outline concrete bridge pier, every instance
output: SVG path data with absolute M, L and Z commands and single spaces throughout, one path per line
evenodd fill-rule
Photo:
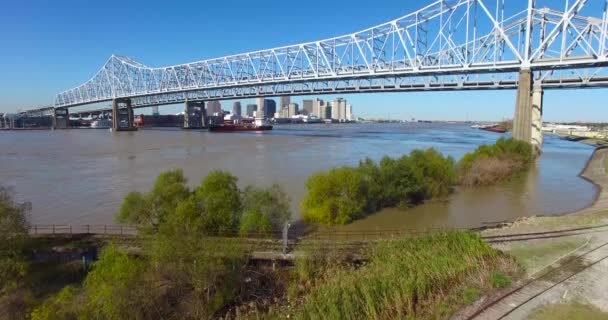
M 204 101 L 186 101 L 185 104 L 184 118 L 183 129 L 199 129 L 204 128 L 208 125 Z
M 52 123 L 53 129 L 67 129 L 70 127 L 69 118 L 69 110 L 66 108 L 55 108 L 53 111 L 53 116 Z
M 133 110 L 131 104 L 131 100 L 127 98 L 119 98 L 113 100 L 112 105 L 112 129 L 115 131 L 136 131 L 137 129 L 134 125 L 134 115 Z
M 519 140 L 531 143 L 537 153 L 541 153 L 543 140 L 542 133 L 542 115 L 543 93 L 540 84 L 534 86 L 531 70 L 522 70 L 519 74 L 515 114 L 513 122 L 513 138 Z

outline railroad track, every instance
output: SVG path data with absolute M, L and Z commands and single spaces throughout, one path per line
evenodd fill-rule
M 523 241 L 541 239 L 546 239 L 555 238 L 588 234 L 598 232 L 604 232 L 608 231 L 608 224 L 602 224 L 602 225 L 574 228 L 557 230 L 551 231 L 511 234 L 488 236 L 481 236 L 485 241 L 491 243 L 511 242 L 518 241 Z
M 488 302 L 472 314 L 465 317 L 466 320 L 479 319 L 505 319 L 511 315 L 529 302 L 542 295 L 548 291 L 601 262 L 608 259 L 608 241 L 580 254 L 568 257 L 563 260 L 560 266 L 552 268 L 538 276 L 530 279 L 516 287 L 499 297 Z

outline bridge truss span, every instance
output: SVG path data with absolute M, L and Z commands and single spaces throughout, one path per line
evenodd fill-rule
M 608 63 L 607 34 L 607 0 L 438 0 L 406 16 L 351 34 L 323 40 L 211 59 L 167 67 L 149 67 L 127 57 L 112 55 L 93 78 L 81 85 L 56 95 L 54 106 L 61 108 L 112 100 L 118 98 L 132 98 L 134 107 L 183 101 L 187 99 L 214 99 L 282 95 L 387 91 L 516 88 L 518 71 L 531 69 L 536 79 L 550 87 L 576 87 L 606 85 L 608 74 L 603 70 Z

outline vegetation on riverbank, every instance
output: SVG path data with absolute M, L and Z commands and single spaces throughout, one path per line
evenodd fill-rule
M 296 308 L 295 315 L 297 319 L 341 318 L 348 319 L 364 318 L 373 319 L 386 319 L 399 318 L 432 319 L 449 317 L 462 306 L 474 301 L 483 294 L 494 288 L 510 286 L 510 277 L 518 273 L 518 267 L 514 260 L 493 249 L 476 235 L 462 232 L 447 232 L 414 237 L 408 237 L 379 243 L 369 250 L 367 263 L 359 267 L 337 267 L 333 265 L 323 265 L 324 270 L 319 271 L 313 268 L 299 275 L 299 280 L 308 282 L 309 289 L 301 298 L 302 304 Z
M 369 159 L 361 162 L 357 167 L 342 167 L 313 175 L 306 182 L 307 192 L 302 202 L 302 217 L 308 222 L 328 225 L 337 224 L 345 224 L 383 208 L 396 206 L 405 207 L 418 204 L 425 200 L 449 194 L 456 179 L 455 163 L 452 158 L 443 156 L 432 148 L 425 151 L 415 150 L 408 155 L 397 159 L 385 157 L 378 164 Z
M 492 145 L 482 145 L 473 152 L 465 155 L 457 165 L 451 157 L 446 157 L 433 149 L 412 151 L 409 155 L 396 159 L 385 157 L 377 163 L 369 159 L 363 161 L 356 167 L 342 167 L 315 174 L 308 179 L 306 185 L 307 191 L 302 202 L 302 216 L 306 222 L 327 225 L 343 225 L 363 217 L 380 209 L 390 207 L 407 207 L 419 204 L 426 200 L 447 196 L 456 184 L 467 186 L 482 186 L 498 183 L 526 169 L 534 157 L 531 144 L 511 139 L 500 138 Z
M 116 217 L 117 222 L 129 224 L 137 226 L 140 232 L 147 234 L 158 233 L 162 228 L 173 228 L 187 232 L 197 232 L 208 235 L 258 235 L 262 236 L 280 231 L 291 216 L 289 205 L 290 199 L 279 185 L 274 185 L 268 188 L 249 186 L 242 191 L 237 187 L 237 178 L 227 172 L 219 171 L 212 171 L 204 178 L 196 189 L 191 191 L 186 185 L 187 181 L 180 169 L 161 173 L 152 189 L 148 193 L 130 192 L 124 200 Z M 176 219 L 184 224 L 176 224 Z
M 460 161 L 458 167 L 460 184 L 466 186 L 481 186 L 494 184 L 503 181 L 517 173 L 524 170 L 534 158 L 533 150 L 530 144 L 519 140 L 500 138 L 492 145 L 480 145 L 474 152 L 466 154 Z

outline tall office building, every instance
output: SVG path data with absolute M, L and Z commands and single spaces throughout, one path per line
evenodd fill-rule
M 352 106 L 351 104 L 347 104 L 346 107 L 346 114 L 345 116 L 347 121 L 353 121 L 354 119 L 353 113 L 352 110 Z
M 276 103 L 274 99 L 263 99 L 263 106 L 264 104 L 263 112 L 264 116 L 268 119 L 273 118 L 276 112 Z
M 336 98 L 332 103 L 332 118 L 338 120 L 346 120 L 346 100 L 341 98 Z
M 239 101 L 237 101 L 233 103 L 232 111 L 232 115 L 233 114 L 241 116 L 242 111 L 241 104 Z
M 221 109 L 221 105 L 220 101 L 216 100 L 214 100 L 208 102 L 206 108 L 208 116 L 209 115 L 221 115 L 222 111 Z
M 258 97 L 257 99 L 256 97 L 257 112 L 257 116 L 264 116 L 266 115 L 265 106 L 265 99 L 262 97 Z
M 313 100 L 307 99 L 309 100 L 303 100 L 302 111 L 303 111 L 302 113 L 310 114 L 314 114 L 313 111 Z
M 324 119 L 331 119 L 332 117 L 332 107 L 328 104 L 324 103 L 326 104 L 321 105 L 320 108 L 320 113 L 319 118 Z
M 246 115 L 249 117 L 253 117 L 254 115 L 254 111 L 257 111 L 257 105 L 255 104 L 248 104 L 246 107 Z
M 325 112 L 325 109 L 321 109 L 327 107 L 326 103 L 322 100 L 317 98 L 313 101 L 312 114 L 320 118 L 324 118 L 323 116 L 323 112 Z
M 279 104 L 280 109 L 285 108 L 283 107 L 288 107 L 290 103 L 290 96 L 281 96 L 280 99 L 280 106 Z
M 290 103 L 288 106 L 288 113 L 289 117 L 292 117 L 298 114 L 299 112 L 299 105 L 296 103 Z

